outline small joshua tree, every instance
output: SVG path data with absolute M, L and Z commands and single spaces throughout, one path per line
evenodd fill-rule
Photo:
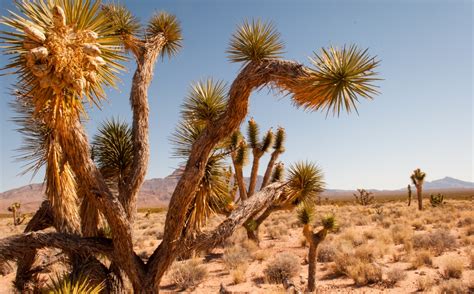
M 440 193 L 436 194 L 437 195 L 431 194 L 430 197 L 430 202 L 433 207 L 436 207 L 442 205 L 444 200 L 444 195 Z
M 357 193 L 355 193 L 353 194 L 355 198 L 357 203 L 361 205 L 366 206 L 370 204 L 374 201 L 374 197 L 372 192 L 369 192 L 364 189 L 357 189 Z M 357 194 L 358 192 L 358 196 Z
M 412 182 L 415 186 L 417 191 L 418 207 L 419 211 L 423 209 L 422 200 L 422 189 L 425 177 L 426 177 L 426 174 L 423 172 L 418 168 L 419 169 L 414 170 L 413 173 L 410 178 L 411 178 Z
M 315 290 L 316 270 L 316 265 L 317 249 L 319 245 L 326 237 L 328 232 L 333 231 L 336 227 L 336 221 L 334 216 L 328 216 L 322 219 L 321 223 L 323 227 L 318 232 L 314 233 L 313 230 L 314 230 L 311 224 L 313 220 L 314 216 L 314 209 L 311 204 L 305 203 L 299 208 L 298 213 L 298 217 L 299 221 L 303 224 L 303 233 L 309 246 L 308 263 L 309 263 L 308 272 L 308 292 L 312 292 Z
M 411 185 L 407 185 L 408 197 L 408 206 L 412 205 L 411 204 L 412 194 L 411 188 Z
M 25 216 L 22 216 L 20 211 L 21 205 L 20 203 L 16 202 L 10 206 L 8 207 L 8 211 L 13 213 L 12 214 L 13 222 L 14 226 L 20 225 L 25 219 Z

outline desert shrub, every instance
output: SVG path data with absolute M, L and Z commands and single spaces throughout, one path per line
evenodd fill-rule
M 441 274 L 444 279 L 450 279 L 452 278 L 459 279 L 462 277 L 463 269 L 464 268 L 462 260 L 460 258 L 452 257 L 446 257 L 444 261 L 442 270 Z
M 425 230 L 425 226 L 424 225 L 420 220 L 417 220 L 413 222 L 412 225 L 414 228 L 414 229 L 418 231 Z
M 334 261 L 335 255 L 335 249 L 333 244 L 327 242 L 323 242 L 318 246 L 317 259 L 318 262 L 330 262 Z
M 264 270 L 264 274 L 266 279 L 269 283 L 274 283 L 278 284 L 283 282 L 285 279 L 289 279 L 298 274 L 300 270 L 300 264 L 299 259 L 296 255 L 289 253 L 282 253 L 277 255 L 273 260 L 269 262 Z
M 248 267 L 247 265 L 241 265 L 231 271 L 231 276 L 234 284 L 238 284 L 242 283 L 246 281 L 246 274 Z
M 470 236 L 474 235 L 474 226 L 472 225 L 471 225 L 467 228 L 466 233 L 467 234 L 465 235 Z
M 468 293 L 468 289 L 467 288 L 461 281 L 457 280 L 449 280 L 441 283 L 438 288 L 438 293 L 443 294 L 461 294 Z
M 441 254 L 447 250 L 452 248 L 456 245 L 456 240 L 454 236 L 449 233 L 449 231 L 440 229 L 434 232 L 429 233 L 415 234 L 413 237 L 413 245 L 415 249 L 429 249 L 433 251 L 437 255 Z
M 421 250 L 416 252 L 415 252 L 413 257 L 411 261 L 412 267 L 416 269 L 422 266 L 430 266 L 430 268 L 433 264 L 432 259 L 432 253 L 428 250 Z
M 381 223 L 383 228 L 387 229 L 391 227 L 392 223 L 392 221 L 388 219 L 384 220 Z
M 415 285 L 418 292 L 419 291 L 424 292 L 430 290 L 432 287 L 434 282 L 432 278 L 427 276 L 421 276 L 415 281 Z
M 376 250 L 378 250 L 376 248 L 370 245 L 366 244 L 360 246 L 355 249 L 354 255 L 356 258 L 365 262 L 373 262 L 375 259 L 375 255 L 377 254 Z
M 277 226 L 272 226 L 269 228 L 268 228 L 267 232 L 270 238 L 274 240 L 277 239 L 281 238 L 282 236 L 286 234 L 287 230 L 287 227 L 284 225 L 275 225 Z
M 474 252 L 472 251 L 471 250 L 468 254 L 469 258 L 469 266 L 471 270 L 474 270 Z
M 244 248 L 239 245 L 234 245 L 234 246 L 226 248 L 224 251 L 223 257 L 222 259 L 227 269 L 235 269 L 240 266 L 247 263 L 249 258 L 250 258 L 250 254 L 247 249 Z
M 364 235 L 352 228 L 346 230 L 341 234 L 340 239 L 343 240 L 349 241 L 354 246 L 359 246 L 366 242 L 366 237 L 365 239 Z
M 172 267 L 170 277 L 172 282 L 182 290 L 197 286 L 198 284 L 202 282 L 207 275 L 207 271 L 200 261 L 196 259 L 191 259 L 184 261 L 175 263 Z
M 460 219 L 457 223 L 457 227 L 463 227 L 472 225 L 474 222 L 473 218 L 469 217 L 464 217 L 466 218 Z
M 387 277 L 385 281 L 388 287 L 393 287 L 400 281 L 406 278 L 407 274 L 406 273 L 403 269 L 399 268 L 393 268 L 387 272 Z
M 411 239 L 413 236 L 413 230 L 409 227 L 397 224 L 391 228 L 391 234 L 393 241 L 396 245 L 403 244 L 407 240 Z
M 366 239 L 371 240 L 375 238 L 376 236 L 375 231 L 373 230 L 367 230 L 363 232 L 363 235 Z
M 373 263 L 359 261 L 353 265 L 352 265 L 347 268 L 347 275 L 354 281 L 355 285 L 360 286 L 364 286 L 366 285 L 380 282 L 382 279 L 382 272 L 381 268 Z

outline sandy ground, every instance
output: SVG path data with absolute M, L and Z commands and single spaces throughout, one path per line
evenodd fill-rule
M 416 211 L 416 203 L 410 207 L 401 202 L 385 203 L 379 208 L 373 205 L 365 207 L 357 205 L 323 205 L 318 207 L 316 221 L 324 215 L 335 214 L 339 224 L 339 231 L 330 234 L 320 246 L 318 251 L 329 252 L 327 260 L 317 263 L 317 293 L 413 293 L 418 291 L 421 281 L 426 280 L 426 293 L 439 293 L 446 284 L 459 288 L 460 293 L 472 293 L 474 284 L 473 256 L 474 232 L 474 211 L 473 201 L 463 200 L 448 200 L 444 206 L 435 208 L 427 206 L 423 212 Z M 223 247 L 199 254 L 196 260 L 207 274 L 203 280 L 184 290 L 175 285 L 173 275 L 177 262 L 165 276 L 162 283 L 162 292 L 218 293 L 222 284 L 227 291 L 234 293 L 285 293 L 283 284 L 269 284 L 264 272 L 268 265 L 282 253 L 291 253 L 300 266 L 299 270 L 291 279 L 298 289 L 304 291 L 307 284 L 307 256 L 308 248 L 304 246 L 300 225 L 294 212 L 276 212 L 262 225 L 260 247 L 249 246 L 243 229 L 236 232 Z M 159 243 L 162 236 L 165 213 L 152 213 L 148 218 L 141 212 L 135 226 L 135 250 L 145 260 Z M 340 252 L 346 252 L 351 256 L 361 257 L 352 263 L 373 264 L 382 271 L 381 281 L 360 286 L 355 285 L 354 278 L 361 274 L 342 273 L 336 269 L 346 260 L 336 257 Z M 241 267 L 242 277 L 235 283 L 232 262 L 225 261 L 226 249 L 235 248 L 246 248 L 247 255 L 242 255 L 243 263 Z M 24 228 L 24 224 L 14 227 L 9 219 L 0 219 L 0 237 L 5 237 L 21 232 Z M 0 276 L 0 293 L 14 293 L 11 286 L 14 276 L 14 271 L 4 276 Z M 441 245 L 428 246 L 420 241 L 419 235 L 442 236 Z M 445 268 L 454 261 L 462 264 L 456 267 L 462 272 L 458 277 L 446 277 Z M 404 274 L 393 287 L 388 284 L 390 272 L 397 268 Z M 431 265 L 427 264 L 414 266 L 424 252 L 431 261 Z M 210 222 L 210 226 L 217 224 L 223 218 L 215 217 Z M 46 281 L 53 273 L 46 273 L 44 277 Z M 368 251 L 370 256 L 364 259 Z

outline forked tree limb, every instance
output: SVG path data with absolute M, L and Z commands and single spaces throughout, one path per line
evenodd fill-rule
M 307 76 L 308 72 L 303 65 L 292 61 L 276 60 L 264 60 L 257 62 L 251 62 L 244 67 L 232 84 L 229 93 L 229 98 L 226 110 L 219 119 L 207 127 L 193 145 L 184 171 L 171 198 L 165 224 L 165 229 L 163 241 L 150 258 L 151 263 L 150 268 L 152 275 L 153 281 L 146 281 L 154 285 L 149 284 L 144 287 L 151 289 L 158 289 L 163 274 L 176 257 L 179 242 L 185 227 L 186 214 L 182 212 L 188 210 L 200 181 L 203 177 L 208 158 L 211 152 L 216 145 L 239 127 L 247 114 L 249 98 L 252 91 L 267 85 L 274 86 L 283 91 L 291 91 L 295 85 L 295 80 Z

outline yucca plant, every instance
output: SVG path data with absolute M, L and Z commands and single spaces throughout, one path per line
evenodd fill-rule
M 53 294 L 97 294 L 102 293 L 102 290 L 104 290 L 104 283 L 94 285 L 89 281 L 88 277 L 80 276 L 77 278 L 72 278 L 67 275 L 62 276 L 58 275 L 51 279 L 51 283 L 47 289 L 46 293 Z
M 8 207 L 8 211 L 12 213 L 13 225 L 16 226 L 20 225 L 24 221 L 26 217 L 25 216 L 21 214 L 20 210 L 21 206 L 21 204 L 17 202 L 14 203 Z
M 444 204 L 444 195 L 440 193 L 436 194 L 431 194 L 430 197 L 430 204 L 433 206 L 431 207 L 436 207 L 441 205 Z
M 425 177 L 426 177 L 426 174 L 423 172 L 418 168 L 419 169 L 414 170 L 410 178 L 411 179 L 413 184 L 414 184 L 417 191 L 418 205 L 418 209 L 421 210 L 423 209 L 422 200 L 422 189 Z

